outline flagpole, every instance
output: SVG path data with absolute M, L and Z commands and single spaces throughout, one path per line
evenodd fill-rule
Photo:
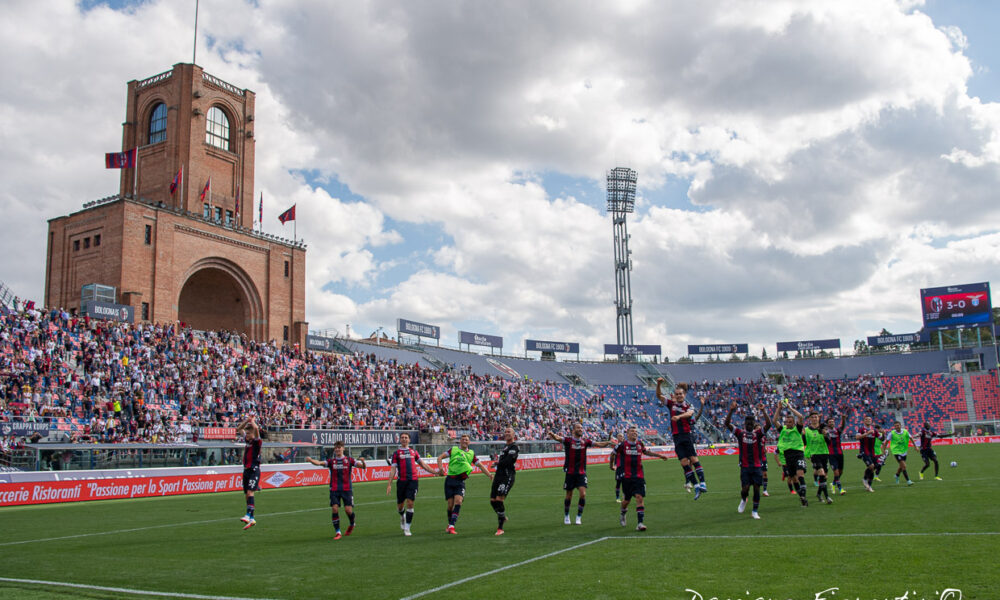
M 135 164 L 133 169 L 134 173 L 133 199 L 137 201 L 139 200 L 138 189 L 138 175 L 139 167 L 138 144 L 134 150 Z
M 198 11 L 199 13 L 199 0 L 196 0 L 196 12 L 195 17 L 194 30 L 193 51 L 192 64 L 196 64 L 197 37 Z
M 181 210 L 186 210 L 186 205 L 184 193 L 184 174 L 183 163 L 181 166 L 181 173 L 179 187 L 178 191 L 180 198 L 179 206 L 174 207 Z

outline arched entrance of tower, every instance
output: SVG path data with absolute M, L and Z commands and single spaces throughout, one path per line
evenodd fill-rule
M 178 320 L 195 329 L 206 330 L 226 330 L 242 332 L 255 339 L 263 339 L 263 313 L 259 294 L 251 278 L 236 264 L 221 258 L 206 258 L 195 263 L 186 273 L 178 301 Z

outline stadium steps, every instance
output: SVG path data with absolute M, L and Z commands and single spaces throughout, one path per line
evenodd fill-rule
M 977 413 L 977 409 L 973 392 L 973 388 L 970 375 L 967 372 L 961 375 L 962 381 L 969 420 L 974 421 L 978 420 Z

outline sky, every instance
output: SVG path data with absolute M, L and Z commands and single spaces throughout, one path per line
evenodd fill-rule
M 846 0 L 835 2 L 768 0 L 565 2 L 201 0 L 196 62 L 213 75 L 256 92 L 256 190 L 265 196 L 264 231 L 290 238 L 293 226 L 278 223 L 277 213 L 296 204 L 298 234 L 308 245 L 306 304 L 310 329 L 366 336 L 380 327 L 393 336 L 397 317 L 441 326 L 443 345 L 456 346 L 459 329 L 504 336 L 505 353 L 522 354 L 524 338 L 582 343 L 582 358 L 598 358 L 616 333 L 612 224 L 604 209 L 606 171 L 620 165 L 638 171 L 636 210 L 630 217 L 635 344 L 659 344 L 670 360 L 685 355 L 687 344 L 748 343 L 754 355 L 780 341 L 840 338 L 844 348 L 883 329 L 904 334 L 920 329 L 919 288 L 988 281 L 996 291 L 1000 277 L 1000 43 L 991 30 L 1000 20 L 1000 3 L 983 0 Z M 1 280 L 20 296 L 42 300 L 47 221 L 118 191 L 118 172 L 103 169 L 103 153 L 120 149 L 127 81 L 150 76 L 192 59 L 194 0 L 129 1 L 7 0 L 0 23 L 0 130 Z

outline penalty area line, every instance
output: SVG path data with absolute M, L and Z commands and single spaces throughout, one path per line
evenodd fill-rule
M 0 582 L 6 582 L 20 584 L 40 585 L 61 587 L 128 594 L 133 595 L 178 598 L 197 600 L 268 600 L 270 599 L 195 594 L 172 592 L 165 592 L 93 585 L 87 584 L 16 578 L 0 577 Z
M 462 584 L 471 581 L 499 573 L 535 562 L 549 558 L 607 540 L 609 537 L 602 537 L 593 540 L 555 551 L 481 573 L 464 578 L 399 599 L 402 600 L 411 600 L 442 591 Z

